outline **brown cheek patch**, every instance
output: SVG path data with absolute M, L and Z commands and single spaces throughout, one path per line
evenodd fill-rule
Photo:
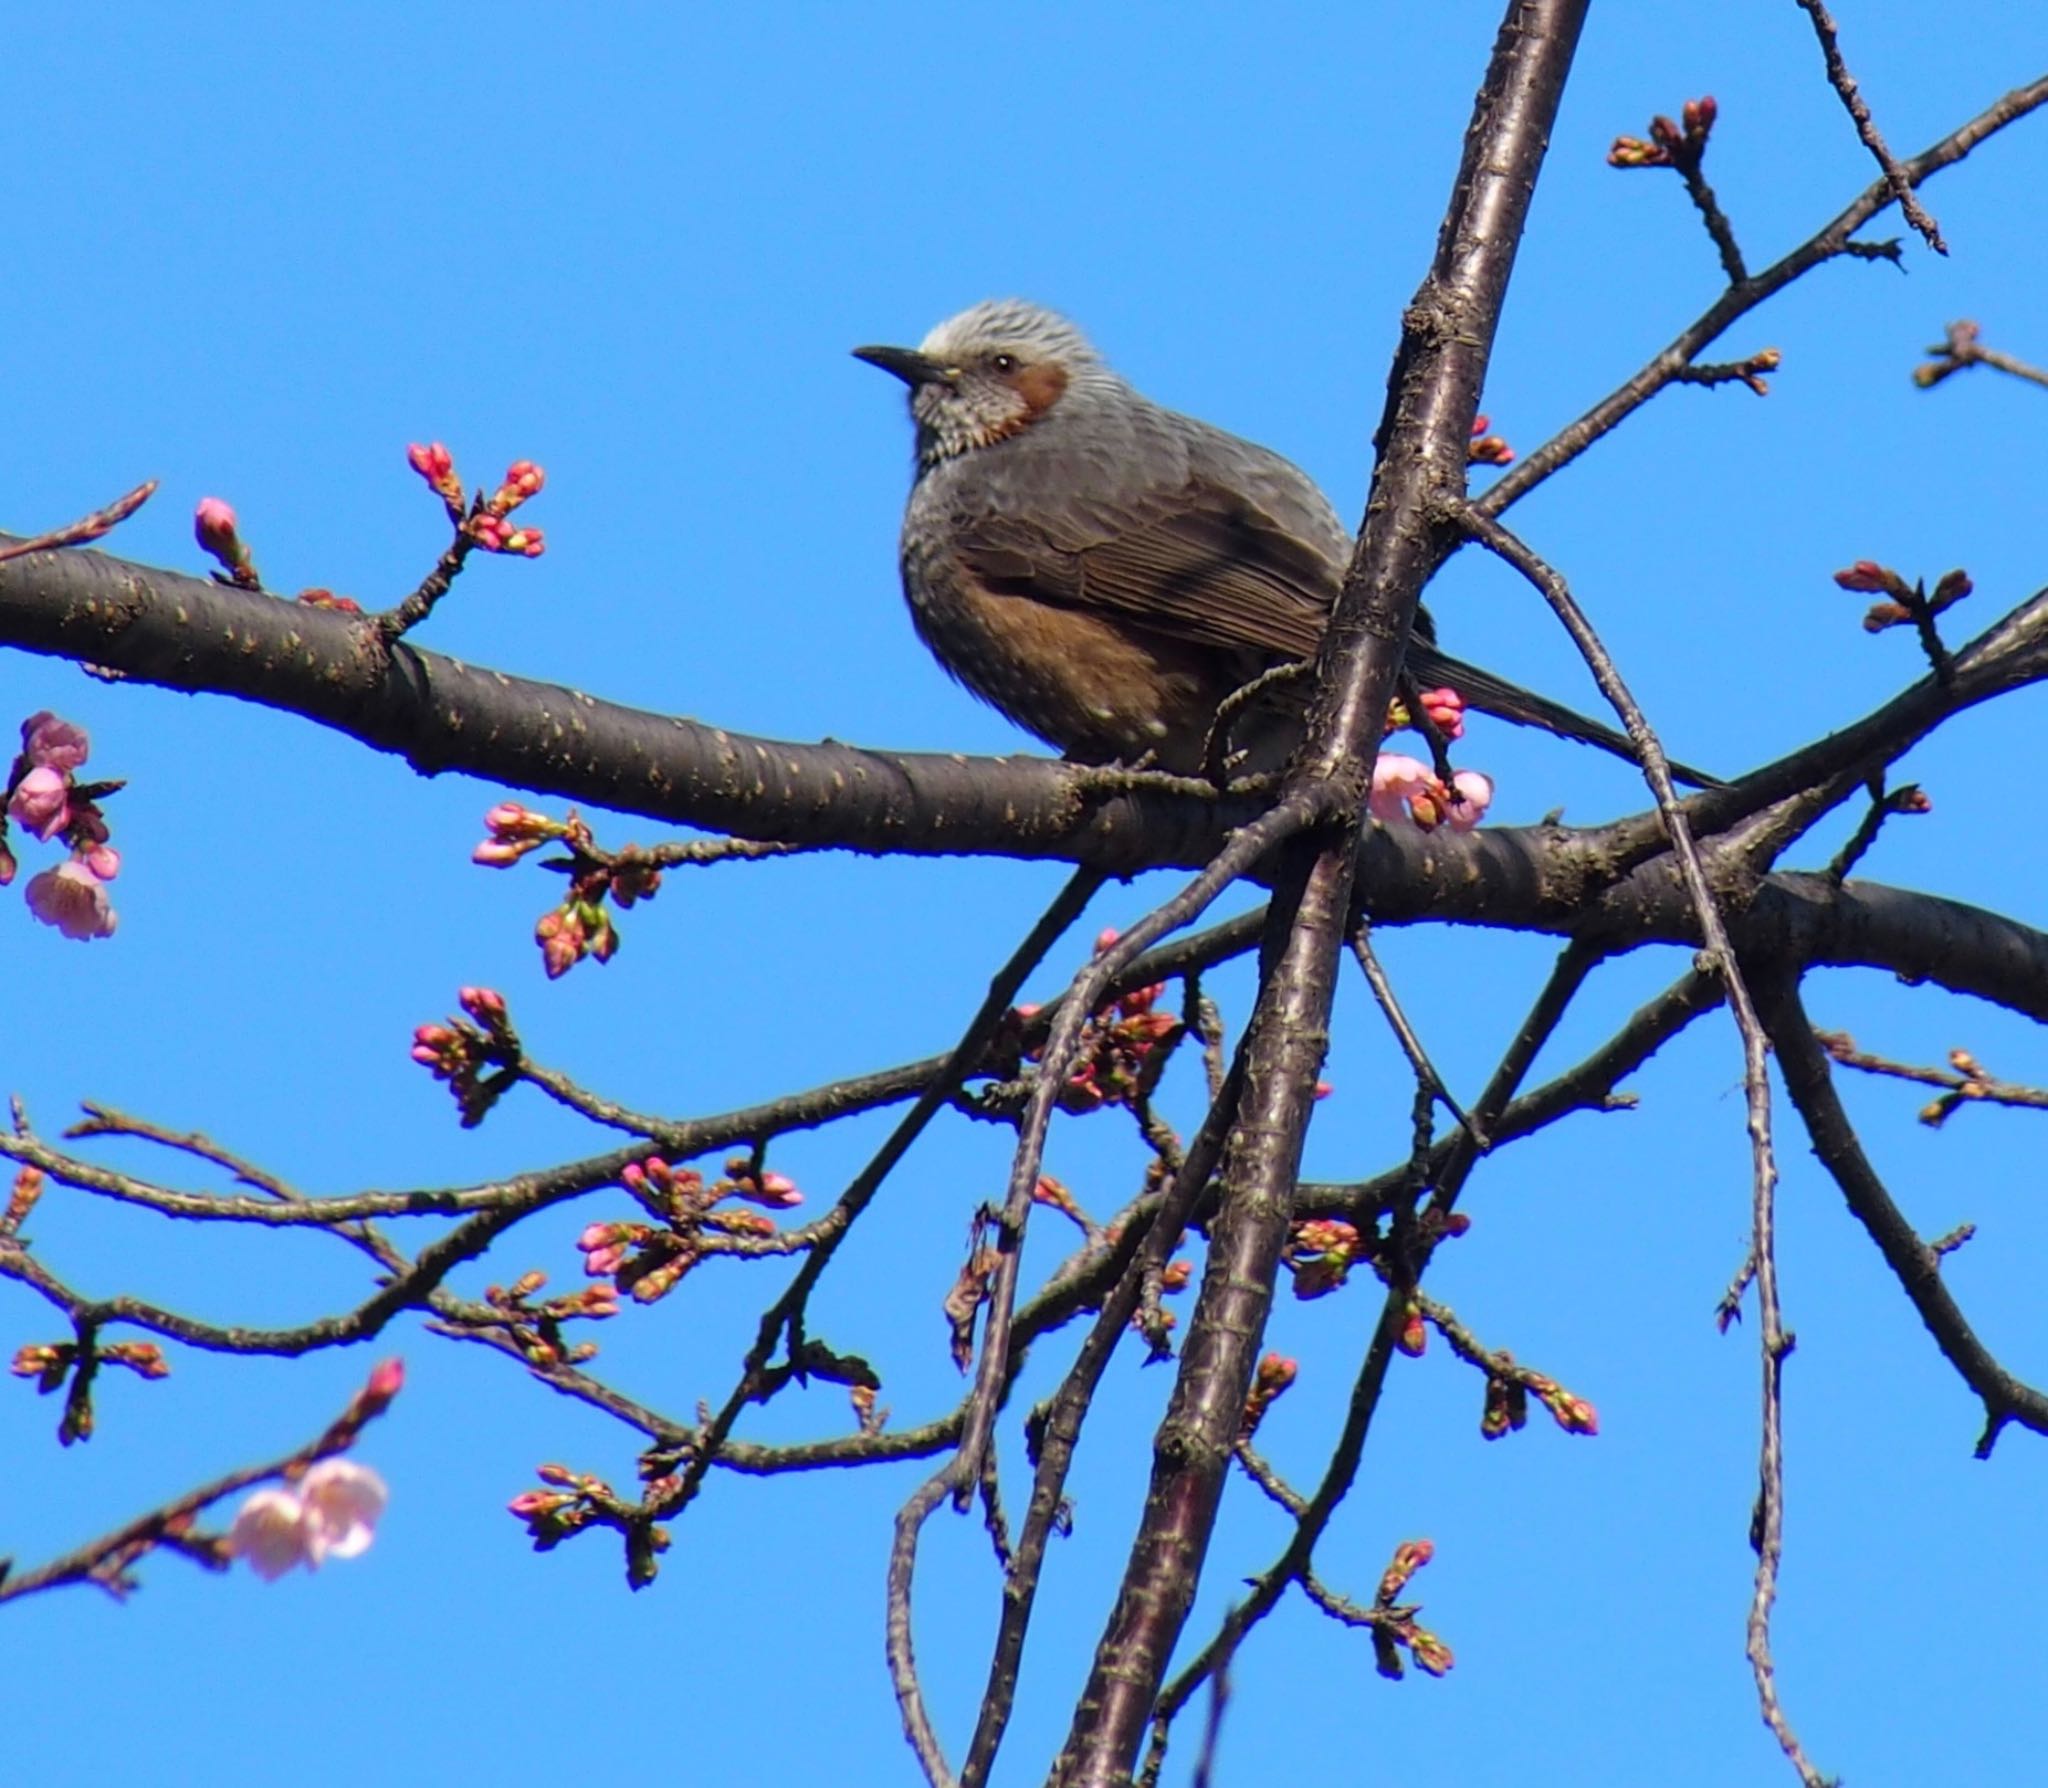
M 1067 388 L 1068 376 L 1062 367 L 1048 362 L 1026 366 L 1014 374 L 1009 382 L 1027 406 L 1029 417 L 1034 420 L 1052 407 Z

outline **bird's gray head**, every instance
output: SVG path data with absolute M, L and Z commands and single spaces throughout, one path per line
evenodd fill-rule
M 920 461 L 927 465 L 1015 436 L 1051 411 L 1075 384 L 1111 377 L 1081 331 L 1058 314 L 1020 300 L 993 300 L 977 304 L 937 325 L 916 349 L 880 346 L 855 348 L 854 355 L 899 377 L 909 386 Z

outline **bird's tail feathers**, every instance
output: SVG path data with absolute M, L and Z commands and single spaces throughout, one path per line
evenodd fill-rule
M 1623 733 L 1473 665 L 1444 654 L 1419 640 L 1410 640 L 1406 658 L 1407 673 L 1422 687 L 1448 685 L 1474 708 L 1515 724 L 1533 727 L 1567 739 L 1592 745 L 1632 763 L 1640 763 L 1634 746 Z M 1724 787 L 1722 780 L 1672 760 L 1669 767 L 1676 780 L 1700 788 Z

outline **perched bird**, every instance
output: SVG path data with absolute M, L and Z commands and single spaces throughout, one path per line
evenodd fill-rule
M 917 631 L 945 668 L 974 693 L 1078 762 L 1148 764 L 1189 775 L 1202 770 L 1224 701 L 1273 668 L 1314 658 L 1345 572 L 1353 539 L 1312 479 L 1279 454 L 1152 402 L 1106 366 L 1080 330 L 1061 316 L 1019 300 L 982 302 L 936 326 L 917 348 L 866 346 L 852 352 L 907 384 L 918 460 L 901 536 L 902 578 Z M 1436 650 L 1428 613 L 1421 612 L 1406 654 L 1406 675 L 1419 686 L 1450 685 L 1471 707 L 1636 759 L 1625 735 Z M 1225 730 L 1244 767 L 1276 768 L 1300 737 L 1307 678 L 1261 687 Z

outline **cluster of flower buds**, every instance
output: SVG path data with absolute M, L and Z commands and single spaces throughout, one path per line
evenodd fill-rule
M 118 923 L 106 887 L 120 872 L 120 854 L 109 844 L 110 832 L 98 800 L 120 788 L 120 783 L 81 783 L 76 773 L 90 755 L 89 737 L 83 729 L 44 710 L 21 722 L 22 746 L 11 767 L 6 786 L 4 818 L 0 818 L 0 887 L 13 881 L 19 866 L 5 839 L 7 822 L 15 823 L 40 842 L 61 838 L 71 852 L 65 861 L 32 877 L 23 892 L 33 916 L 74 940 L 87 941 L 112 935 Z
M 1680 123 L 1660 114 L 1653 118 L 1649 127 L 1650 142 L 1624 135 L 1616 137 L 1607 157 L 1610 166 L 1624 169 L 1671 166 L 1682 169 L 1697 168 L 1718 115 L 1717 103 L 1710 95 L 1684 102 Z
M 1494 1440 L 1523 1427 L 1527 1420 L 1529 1395 L 1536 1395 L 1565 1433 L 1598 1435 L 1597 1413 L 1590 1403 L 1566 1390 L 1544 1374 L 1517 1367 L 1512 1377 L 1490 1372 L 1487 1380 L 1480 1432 L 1485 1439 Z
M 1354 1263 L 1371 1255 L 1373 1242 L 1353 1224 L 1342 1219 L 1316 1218 L 1295 1222 L 1281 1258 L 1292 1274 L 1294 1295 L 1303 1301 L 1318 1298 L 1344 1286 Z
M 227 581 L 241 588 L 257 590 L 263 586 L 249 548 L 240 535 L 236 513 L 227 502 L 216 497 L 205 497 L 196 505 L 194 523 L 195 538 L 200 547 L 223 566 Z
M 488 988 L 463 987 L 458 996 L 464 1017 L 450 1017 L 445 1023 L 421 1025 L 414 1031 L 411 1058 L 429 1069 L 435 1078 L 447 1082 L 458 1106 L 462 1127 L 475 1127 L 517 1079 L 521 1047 L 502 995 Z
M 1420 1606 L 1399 1606 L 1399 1599 L 1412 1577 L 1434 1557 L 1434 1543 L 1426 1538 L 1399 1544 L 1381 1579 L 1375 1599 L 1372 1635 L 1377 1670 L 1385 1677 L 1400 1679 L 1403 1674 L 1400 1652 L 1404 1647 L 1417 1667 L 1434 1676 L 1443 1676 L 1455 1663 L 1450 1647 L 1415 1620 Z
M 544 1367 L 560 1363 L 581 1364 L 596 1356 L 599 1350 L 595 1342 L 567 1343 L 561 1333 L 561 1323 L 574 1320 L 604 1320 L 619 1314 L 616 1289 L 608 1282 L 581 1288 L 569 1294 L 535 1302 L 536 1295 L 546 1286 L 546 1273 L 533 1269 L 508 1286 L 492 1285 L 485 1289 L 484 1301 L 504 1317 L 512 1338 L 530 1363 Z
M 1492 465 L 1498 467 L 1511 464 L 1515 456 L 1511 445 L 1502 436 L 1490 432 L 1490 418 L 1481 413 L 1475 417 L 1471 428 L 1467 451 L 1468 463 Z
M 302 605 L 345 614 L 360 616 L 364 612 L 361 603 L 353 598 L 322 587 L 310 587 L 299 592 L 295 600 Z
M 538 558 L 546 548 L 541 529 L 508 523 L 507 516 L 543 489 L 546 474 L 532 460 L 517 460 L 508 469 L 496 490 L 470 504 L 448 447 L 438 441 L 426 444 L 414 443 L 407 448 L 408 463 L 441 500 L 451 521 L 468 541 L 485 551 Z
M 1166 987 L 1163 982 L 1134 989 L 1110 1001 L 1084 1025 L 1076 1060 L 1058 1100 L 1061 1109 L 1071 1113 L 1086 1113 L 1116 1105 L 1131 1105 L 1148 1095 L 1166 1061 L 1166 1050 L 1185 1030 L 1181 1019 L 1155 1008 Z M 1099 956 L 1116 944 L 1119 933 L 1108 927 L 1096 939 L 1095 954 Z M 1016 1007 L 1016 1019 L 1027 1022 L 1040 1009 L 1035 1004 Z M 1042 1046 L 1026 1050 L 1027 1060 L 1041 1060 Z
M 524 1491 L 507 1504 L 508 1511 L 526 1524 L 537 1551 L 547 1551 L 596 1518 L 595 1501 L 616 1501 L 612 1488 L 603 1480 L 554 1463 L 537 1467 L 536 1474 L 549 1489 Z
M 750 1157 L 738 1154 L 726 1160 L 724 1175 L 708 1184 L 697 1169 L 674 1166 L 658 1154 L 624 1167 L 619 1182 L 656 1222 L 599 1221 L 586 1225 L 576 1240 L 587 1276 L 608 1280 L 643 1304 L 667 1295 L 703 1254 L 700 1238 L 705 1230 L 745 1240 L 765 1240 L 778 1233 L 772 1219 L 755 1211 L 717 1209 L 731 1199 L 782 1211 L 801 1204 L 804 1196 L 787 1175 L 757 1167 Z
M 1461 695 L 1454 689 L 1443 687 L 1417 692 L 1417 703 L 1428 722 L 1445 741 L 1454 742 L 1463 736 L 1466 705 Z M 1418 724 L 1406 701 L 1398 697 L 1390 704 L 1385 732 L 1389 734 Z
M 37 1378 L 39 1391 L 46 1394 L 62 1385 L 81 1353 L 76 1342 L 25 1345 L 16 1352 L 10 1367 L 15 1376 Z M 168 1377 L 172 1368 L 158 1344 L 148 1341 L 122 1341 L 96 1345 L 92 1354 L 96 1360 L 122 1366 L 148 1381 Z
M 1057 1210 L 1085 1231 L 1093 1230 L 1091 1221 L 1065 1184 L 1051 1175 L 1041 1174 L 1033 1191 L 1034 1203 Z
M 484 551 L 534 558 L 542 555 L 545 549 L 543 530 L 536 527 L 508 523 L 500 516 L 486 509 L 469 518 L 465 525 L 467 537 Z
M 541 490 L 545 482 L 544 470 L 528 459 L 512 463 L 499 487 L 481 502 L 466 524 L 467 535 L 483 550 L 529 557 L 539 557 L 546 547 L 541 529 L 529 525 L 508 523 L 506 517 Z
M 1965 571 L 1956 568 L 1942 575 L 1930 596 L 1922 583 L 1910 584 L 1895 570 L 1864 559 L 1834 574 L 1834 582 L 1845 591 L 1883 595 L 1887 599 L 1874 604 L 1865 614 L 1862 625 L 1871 634 L 1897 626 L 1931 624 L 1937 617 L 1972 593 L 1974 585 Z
M 586 957 L 607 963 L 619 948 L 620 936 L 606 908 L 607 899 L 626 909 L 658 892 L 661 881 L 660 871 L 629 844 L 608 861 L 592 857 L 580 858 L 563 901 L 540 918 L 534 935 L 542 950 L 545 972 L 556 979 Z
M 589 829 L 572 810 L 567 821 L 559 821 L 509 800 L 493 806 L 484 817 L 487 837 L 474 848 L 471 861 L 496 868 L 509 866 L 545 843 L 561 838 L 590 843 Z
M 1372 816 L 1384 824 L 1411 823 L 1427 832 L 1447 823 L 1455 831 L 1469 831 L 1479 826 L 1494 796 L 1494 784 L 1483 772 L 1457 771 L 1448 790 L 1427 764 L 1404 754 L 1382 752 L 1375 761 L 1369 807 Z
M 442 501 L 452 521 L 459 525 L 463 520 L 467 504 L 465 489 L 447 447 L 438 441 L 427 444 L 412 443 L 407 450 L 408 463 Z
M 1293 1385 L 1298 1375 L 1298 1361 L 1269 1351 L 1260 1360 L 1244 1408 L 1239 1437 L 1247 1441 L 1253 1436 L 1272 1404 Z

